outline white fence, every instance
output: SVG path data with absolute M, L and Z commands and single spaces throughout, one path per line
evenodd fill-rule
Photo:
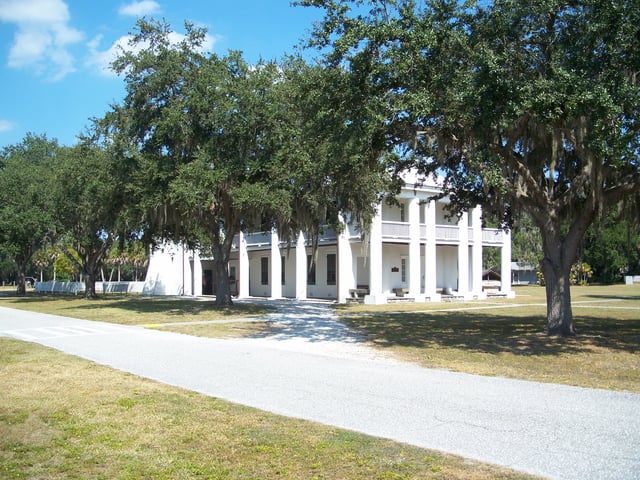
M 46 282 L 35 282 L 35 291 L 41 293 L 55 293 L 74 294 L 76 295 L 85 291 L 85 286 L 84 282 L 67 282 L 50 281 Z M 96 282 L 95 286 L 97 293 L 142 293 L 145 282 Z
M 635 283 L 640 283 L 640 275 L 637 275 L 633 276 L 625 276 L 625 284 L 627 285 L 631 285 Z

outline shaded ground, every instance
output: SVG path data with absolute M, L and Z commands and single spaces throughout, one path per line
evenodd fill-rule
M 591 295 L 588 287 L 578 290 L 577 300 L 573 304 L 574 320 L 578 334 L 575 338 L 550 337 L 543 333 L 546 313 L 545 306 L 536 295 L 541 289 L 527 289 L 524 293 L 533 292 L 532 296 L 522 295 L 514 301 L 497 303 L 479 302 L 473 304 L 440 306 L 421 311 L 379 312 L 346 313 L 341 316 L 342 321 L 364 335 L 368 341 L 384 351 L 392 352 L 400 358 L 428 366 L 485 375 L 493 375 L 564 384 L 640 392 L 640 296 L 634 294 L 639 288 L 617 289 L 624 294 L 606 296 L 606 287 L 595 287 Z

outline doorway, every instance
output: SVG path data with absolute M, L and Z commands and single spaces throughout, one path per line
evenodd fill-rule
M 202 295 L 213 295 L 214 293 L 213 271 L 210 269 L 203 270 L 202 285 Z

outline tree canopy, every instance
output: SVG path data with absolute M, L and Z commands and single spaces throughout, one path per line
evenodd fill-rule
M 60 226 L 59 237 L 63 243 L 62 251 L 75 266 L 82 272 L 85 282 L 85 298 L 92 298 L 96 296 L 95 282 L 109 250 L 116 241 L 123 241 L 136 231 L 138 225 L 127 222 L 126 211 L 129 200 L 125 183 L 118 172 L 122 172 L 117 158 L 104 148 L 85 140 L 72 148 L 66 148 L 52 172 L 54 180 L 51 184 L 55 201 L 55 215 Z
M 384 116 L 395 149 L 403 149 L 402 159 L 425 173 L 445 175 L 445 194 L 452 199 L 452 207 L 460 210 L 482 204 L 487 215 L 496 215 L 508 225 L 519 212 L 527 212 L 542 234 L 543 254 L 542 266 L 547 286 L 547 332 L 569 336 L 574 333 L 569 284 L 570 269 L 587 228 L 602 211 L 640 189 L 640 87 L 637 80 L 640 67 L 640 3 L 636 0 L 601 2 L 596 0 L 533 2 L 514 0 L 483 2 L 388 0 L 354 2 L 343 0 L 304 0 L 300 4 L 325 8 L 325 19 L 317 25 L 310 44 L 325 50 L 327 66 L 342 65 L 371 92 L 370 100 Z
M 59 147 L 56 141 L 50 140 L 45 136 L 37 136 L 29 133 L 21 143 L 5 148 L 0 155 L 0 247 L 8 257 L 15 261 L 18 274 L 18 294 L 25 294 L 25 270 L 34 253 L 55 233 L 56 223 L 51 194 L 51 170 L 59 154 Z
M 308 230 L 313 237 L 324 223 L 337 224 L 339 214 L 348 210 L 366 222 L 371 217 L 378 193 L 383 187 L 386 171 L 379 159 L 380 145 L 371 145 L 371 135 L 344 134 L 346 130 L 355 132 L 369 127 L 366 121 L 353 122 L 353 117 L 342 117 L 346 107 L 336 104 L 336 91 L 355 92 L 342 72 L 309 67 L 299 59 L 248 65 L 238 51 L 222 56 L 200 52 L 204 31 L 187 24 L 185 39 L 176 45 L 170 42 L 171 27 L 163 22 L 140 20 L 132 43 L 140 48 L 122 54 L 114 64 L 114 69 L 125 76 L 127 95 L 123 102 L 106 115 L 102 122 L 106 137 L 137 165 L 132 171 L 133 188 L 147 219 L 145 233 L 160 239 L 169 239 L 209 249 L 216 265 L 216 303 L 231 304 L 227 269 L 234 235 L 243 229 L 277 229 L 287 239 L 299 230 Z M 354 179 L 348 187 L 343 178 Z M 347 97 L 343 105 L 354 106 Z

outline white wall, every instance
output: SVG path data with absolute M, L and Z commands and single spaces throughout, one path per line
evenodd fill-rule
M 327 284 L 327 254 L 337 254 L 336 246 L 318 247 L 316 263 L 316 281 L 315 285 L 307 285 L 307 296 L 311 298 L 320 298 L 333 299 L 337 298 L 337 285 L 333 284 Z M 267 297 L 271 295 L 271 284 L 261 285 L 261 258 L 264 257 L 268 258 L 269 266 L 269 271 L 271 271 L 271 254 L 270 250 L 249 251 L 250 286 L 249 291 L 250 296 Z M 285 256 L 285 285 L 282 286 L 282 296 L 294 298 L 296 294 L 296 258 L 294 250 L 290 250 L 288 256 L 286 249 L 281 249 L 280 256 Z M 312 255 L 312 249 L 307 247 L 306 251 L 307 255 Z
M 382 209 L 382 221 L 386 221 L 401 222 L 401 207 L 397 205 L 389 205 L 384 202 Z M 403 221 L 408 222 L 408 204 L 405 200 L 401 198 L 397 198 L 397 201 L 404 206 L 405 217 Z
M 191 269 L 187 253 L 180 245 L 170 244 L 166 243 L 152 252 L 142 294 L 155 295 L 183 295 L 183 277 L 186 284 L 191 277 Z
M 263 285 L 261 283 L 261 258 L 265 257 L 269 258 L 269 271 L 271 271 L 271 267 L 270 250 L 266 250 L 262 251 L 249 251 L 249 270 L 250 274 L 249 289 L 250 296 L 267 297 L 271 295 L 271 289 L 269 284 Z
M 437 246 L 436 248 L 437 254 L 436 279 L 436 286 L 439 288 L 445 288 L 449 287 L 457 291 L 458 266 L 457 247 L 455 246 Z
M 327 284 L 327 255 L 332 254 L 337 255 L 337 250 L 335 246 L 331 246 L 327 247 L 319 247 L 316 260 L 316 284 L 307 286 L 308 297 L 314 298 L 337 299 L 337 277 L 335 284 Z M 307 254 L 311 255 L 311 249 L 307 249 Z
M 85 291 L 85 282 L 67 282 L 50 281 L 46 282 L 35 282 L 35 291 L 41 293 L 54 293 L 77 294 L 81 293 Z M 95 282 L 96 293 L 142 293 L 145 282 Z
M 457 225 L 458 221 L 455 215 L 452 219 L 445 218 L 448 213 L 444 208 L 444 204 L 440 201 L 436 203 L 436 225 Z
M 285 285 L 282 286 L 282 293 L 284 297 L 295 298 L 296 294 L 296 256 L 295 247 L 291 247 L 288 251 L 285 249 L 281 249 L 281 256 L 285 256 L 284 272 L 285 270 Z
M 404 286 L 408 286 L 409 278 L 409 267 L 407 263 L 406 280 L 406 284 L 402 285 L 401 257 L 405 256 L 408 257 L 409 253 L 408 245 L 403 245 L 383 244 L 383 263 L 382 268 L 383 276 L 382 289 L 384 294 L 390 294 L 394 288 L 401 288 Z M 398 269 L 398 272 L 393 272 L 394 267 Z

